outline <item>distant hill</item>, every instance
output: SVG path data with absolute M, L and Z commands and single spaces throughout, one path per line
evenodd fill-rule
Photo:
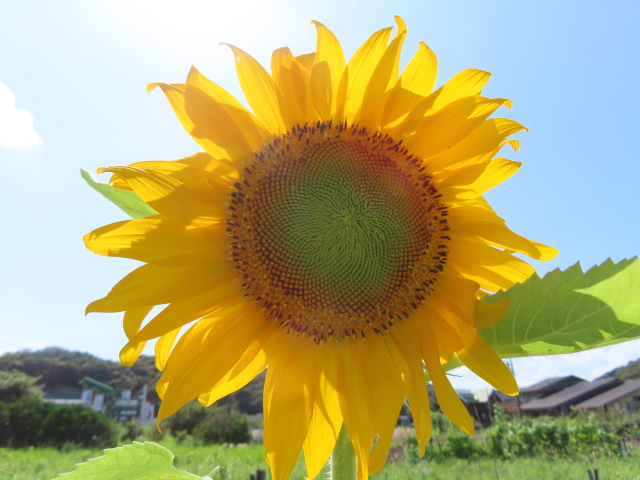
M 0 371 L 18 370 L 34 377 L 40 377 L 39 383 L 44 387 L 77 387 L 83 377 L 87 376 L 111 386 L 119 391 L 131 389 L 135 392 L 145 384 L 149 385 L 150 395 L 155 397 L 155 385 L 161 374 L 155 367 L 154 357 L 141 356 L 134 366 L 126 367 L 119 363 L 99 358 L 87 353 L 70 351 L 55 347 L 51 347 L 36 351 L 21 351 L 0 355 Z M 251 414 L 262 412 L 262 392 L 264 384 L 264 372 L 239 391 L 221 400 L 217 404 L 237 403 L 240 412 Z
M 636 380 L 640 379 L 640 359 L 634 361 L 630 361 L 626 366 L 620 367 L 604 374 L 600 378 L 610 377 L 614 377 L 623 380 Z

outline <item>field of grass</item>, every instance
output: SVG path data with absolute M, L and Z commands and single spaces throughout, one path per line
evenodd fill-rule
M 387 465 L 382 473 L 372 476 L 372 480 L 570 480 L 587 480 L 587 469 L 598 468 L 601 480 L 635 480 L 640 478 L 640 456 L 625 459 L 611 458 L 588 462 L 583 461 L 524 459 L 494 462 L 490 460 L 475 461 L 451 460 L 440 463 L 431 463 L 424 461 L 413 463 L 402 461 Z M 222 468 L 214 475 L 214 480 L 249 480 L 249 474 L 260 468 L 265 469 L 262 445 L 253 445 L 232 447 L 216 445 L 212 446 L 197 446 L 189 444 L 179 444 L 172 438 L 167 438 L 159 442 L 176 454 L 176 468 L 200 475 L 206 475 L 219 464 Z M 60 474 L 74 469 L 74 465 L 102 454 L 101 450 L 77 449 L 62 451 L 46 448 L 13 450 L 0 448 L 0 480 L 51 480 Z M 291 478 L 291 480 L 302 480 L 306 474 L 301 457 Z M 317 480 L 326 478 L 322 473 Z

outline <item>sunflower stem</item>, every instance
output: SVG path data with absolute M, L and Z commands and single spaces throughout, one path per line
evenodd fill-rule
M 356 461 L 355 452 L 350 438 L 345 425 L 343 424 L 331 457 L 331 471 L 330 480 L 356 480 Z

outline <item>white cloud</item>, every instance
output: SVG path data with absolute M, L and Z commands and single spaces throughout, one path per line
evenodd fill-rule
M 514 360 L 514 368 L 518 384 L 521 388 L 529 386 L 545 379 L 554 377 L 572 375 L 591 381 L 614 369 L 627 365 L 631 361 L 637 360 L 640 356 L 640 339 L 604 348 L 585 351 L 580 353 L 555 356 L 522 358 Z M 488 384 L 465 367 L 451 371 L 449 379 L 456 389 L 487 388 Z
M 33 127 L 34 121 L 33 115 L 28 111 L 15 108 L 15 96 L 12 90 L 0 81 L 0 147 L 9 148 L 27 148 L 39 146 L 42 142 L 39 136 L 35 131 Z
M 39 350 L 51 346 L 50 343 L 40 338 L 20 336 L 21 335 L 0 335 L 0 355 L 6 353 L 13 352 L 26 349 L 31 350 Z

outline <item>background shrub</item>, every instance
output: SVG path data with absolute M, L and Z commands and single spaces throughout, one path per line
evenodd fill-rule
M 591 460 L 597 458 L 622 455 L 618 444 L 622 438 L 634 439 L 640 429 L 640 414 L 635 414 L 608 412 L 577 412 L 569 416 L 551 417 L 515 417 L 507 420 L 499 408 L 495 413 L 493 426 L 485 429 L 478 428 L 474 438 L 463 433 L 441 414 L 433 414 L 433 437 L 426 449 L 425 460 L 440 462 L 449 459 L 472 459 L 489 458 L 508 459 L 541 457 Z M 418 448 L 416 438 L 410 438 L 405 447 L 405 458 L 414 463 L 418 461 Z
M 187 434 L 191 435 L 198 424 L 205 420 L 207 416 L 207 411 L 197 400 L 193 400 L 184 406 L 173 415 L 166 420 L 166 424 L 171 433 L 177 436 Z M 182 434 L 178 434 L 178 432 L 183 432 Z
M 32 446 L 54 446 L 60 448 L 66 444 L 73 443 L 79 446 L 104 448 L 115 446 L 116 442 L 116 434 L 112 422 L 103 415 L 81 405 L 67 406 L 44 403 L 35 398 L 25 398 L 15 403 L 0 403 L 0 420 L 2 424 L 0 431 L 0 446 L 7 446 L 16 448 Z
M 228 443 L 236 444 L 247 443 L 251 440 L 251 430 L 246 415 L 240 414 L 232 407 L 227 406 L 217 407 L 209 407 L 206 418 L 195 427 L 193 434 L 196 439 L 205 444 Z
M 0 371 L 0 402 L 13 403 L 18 401 L 23 398 L 32 398 L 41 399 L 43 396 L 42 387 L 37 385 L 40 377 L 33 377 L 17 370 L 10 371 Z
M 59 448 L 66 443 L 75 443 L 82 446 L 103 448 L 116 446 L 116 434 L 113 423 L 105 416 L 81 405 L 61 406 L 56 405 L 43 420 L 42 443 L 51 445 Z

